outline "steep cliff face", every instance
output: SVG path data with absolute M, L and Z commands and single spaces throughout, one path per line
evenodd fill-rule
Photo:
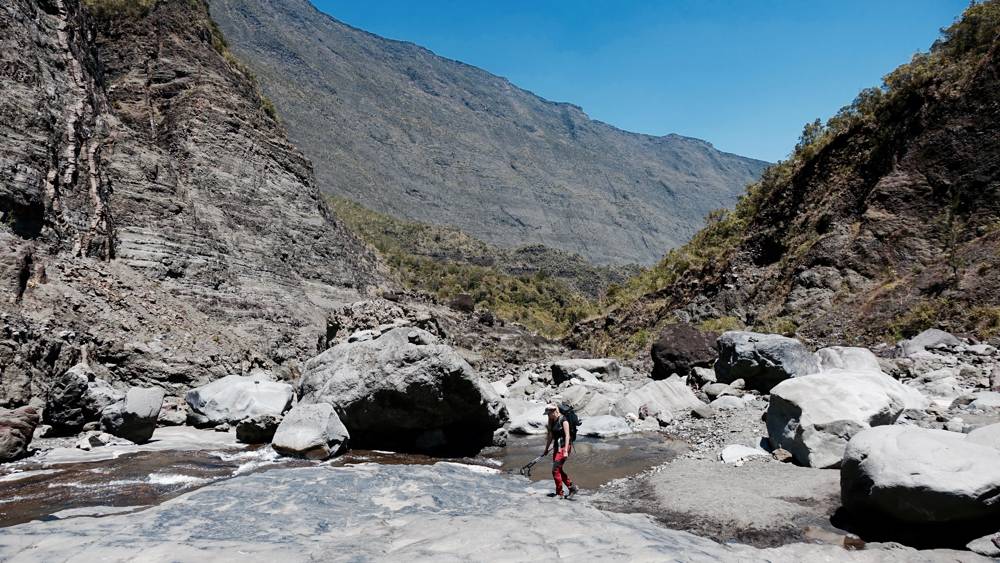
M 1000 334 L 1000 43 L 1000 1 L 974 4 L 929 51 L 888 75 L 884 87 L 863 92 L 854 103 L 824 125 L 809 126 L 792 159 L 770 169 L 730 215 L 721 217 L 694 238 L 693 242 L 670 256 L 632 287 L 643 289 L 638 297 L 621 300 L 608 314 L 577 327 L 573 341 L 584 348 L 625 350 L 651 336 L 660 325 L 677 319 L 731 326 L 747 325 L 826 341 L 869 342 L 906 336 L 932 326 L 985 337 Z
M 251 78 L 229 53 L 202 2 L 117 2 L 102 0 L 11 0 L 0 6 L 0 256 L 4 320 L 0 343 L 0 404 L 15 404 L 44 393 L 46 377 L 75 361 L 83 344 L 91 348 L 91 359 L 108 364 L 114 375 L 134 382 L 151 381 L 182 386 L 256 365 L 293 367 L 296 359 L 315 350 L 327 308 L 352 300 L 382 279 L 376 259 L 331 214 L 315 188 L 310 164 L 286 139 Z
M 544 100 L 478 68 L 440 57 L 413 44 L 388 40 L 346 25 L 319 12 L 306 0 L 210 0 L 212 13 L 239 55 L 260 78 L 266 93 L 273 99 L 294 143 L 315 163 L 321 190 L 354 200 L 371 209 L 400 218 L 456 227 L 482 241 L 507 248 L 536 243 L 579 254 L 598 264 L 653 263 L 668 248 L 684 243 L 700 226 L 709 210 L 731 206 L 749 181 L 754 181 L 767 163 L 718 151 L 704 141 L 673 135 L 658 137 L 629 133 L 591 119 L 577 106 Z

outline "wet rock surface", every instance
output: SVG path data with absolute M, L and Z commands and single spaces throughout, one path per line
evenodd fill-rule
M 494 470 L 444 463 L 428 467 L 372 465 L 338 468 L 320 467 L 276 470 L 233 479 L 199 489 L 157 506 L 131 514 L 24 524 L 0 530 L 0 553 L 10 561 L 67 558 L 118 560 L 132 556 L 140 548 L 146 561 L 161 561 L 210 557 L 217 560 L 281 558 L 285 560 L 306 560 L 328 557 L 332 550 L 361 558 L 437 559 L 443 557 L 522 560 L 550 557 L 553 552 L 586 560 L 674 559 L 696 561 L 726 559 L 787 561 L 832 556 L 851 561 L 905 561 L 917 553 L 904 548 L 851 552 L 839 547 L 800 544 L 764 551 L 738 546 L 727 546 L 683 532 L 663 529 L 646 516 L 603 512 L 584 502 L 555 501 L 547 498 L 541 485 L 532 486 L 521 478 L 497 475 Z M 525 533 L 551 518 L 567 524 L 563 534 Z M 941 560 L 953 554 L 922 554 L 928 560 Z M 230 550 L 239 544 L 239 555 Z

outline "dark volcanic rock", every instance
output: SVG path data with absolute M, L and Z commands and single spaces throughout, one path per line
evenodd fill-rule
M 164 398 L 164 391 L 159 388 L 142 388 L 134 387 L 128 391 L 123 401 L 107 407 L 102 414 L 101 421 L 102 430 L 112 435 L 123 438 L 135 443 L 140 444 L 147 442 L 152 436 L 157 424 L 158 417 Z
M 719 357 L 714 367 L 719 383 L 731 383 L 742 378 L 748 387 L 765 393 L 780 382 L 789 378 L 817 373 L 820 369 L 818 360 L 802 343 L 794 339 L 772 334 L 764 334 L 741 331 L 728 331 L 717 338 Z
M 31 407 L 22 407 L 14 410 L 0 409 L 0 462 L 6 462 L 15 460 L 25 455 L 36 427 L 40 421 L 40 417 L 37 411 Z
M 578 106 L 544 100 L 480 69 L 437 56 L 413 44 L 388 40 L 343 24 L 319 12 L 305 0 L 211 0 L 211 11 L 239 56 L 255 71 L 288 127 L 291 138 L 314 161 L 322 186 L 381 212 L 409 219 L 454 226 L 481 240 L 507 248 L 533 242 L 581 254 L 595 263 L 653 263 L 667 248 L 681 244 L 699 227 L 710 210 L 731 205 L 744 186 L 758 176 L 765 163 L 718 151 L 704 141 L 673 135 L 658 137 L 628 133 L 589 118 Z
M 270 443 L 282 419 L 280 415 L 263 414 L 252 416 L 240 421 L 236 425 L 236 437 L 239 442 L 249 444 L 257 444 Z
M 354 446 L 364 448 L 459 454 L 473 453 L 492 444 L 494 431 L 503 426 L 507 419 L 506 409 L 494 390 L 452 348 L 438 343 L 434 336 L 424 330 L 403 327 L 392 330 L 373 340 L 339 344 L 306 363 L 299 389 L 300 401 L 304 403 L 327 403 L 333 406 L 350 433 Z
M 694 367 L 711 367 L 718 355 L 716 349 L 717 333 L 702 331 L 686 322 L 669 325 L 662 330 L 658 339 L 652 346 L 651 353 L 653 364 L 653 370 L 652 374 L 654 379 L 664 379 L 675 373 L 682 376 L 690 375 Z

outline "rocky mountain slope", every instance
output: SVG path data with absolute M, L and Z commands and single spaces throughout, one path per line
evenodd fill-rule
M 317 339 L 325 329 L 325 310 L 351 300 L 382 282 L 379 267 L 372 253 L 334 218 L 316 190 L 309 162 L 289 143 L 248 72 L 231 56 L 204 3 L 94 0 L 14 0 L 0 5 L 0 275 L 2 286 L 0 342 L 0 404 L 24 404 L 32 397 L 44 397 L 52 380 L 84 356 L 95 367 L 109 367 L 109 377 L 136 385 L 154 383 L 171 389 L 257 366 L 294 366 L 294 359 L 315 354 Z
M 453 226 L 485 242 L 507 248 L 536 243 L 579 254 L 598 264 L 653 263 L 668 248 L 682 244 L 699 228 L 709 210 L 731 206 L 747 183 L 757 178 L 766 163 L 720 152 L 704 141 L 672 135 L 657 137 L 628 133 L 589 118 L 578 106 L 546 101 L 480 69 L 440 57 L 413 44 L 388 40 L 343 24 L 319 12 L 306 0 L 211 0 L 212 13 L 240 58 L 258 75 L 294 141 L 316 165 L 320 188 L 395 217 Z
M 794 333 L 827 342 L 868 342 L 913 334 L 931 326 L 983 337 L 1000 332 L 1000 79 L 1000 3 L 991 1 L 972 5 L 960 21 L 948 28 L 930 50 L 886 76 L 884 87 L 863 91 L 856 101 L 827 122 L 808 125 L 792 158 L 769 169 L 729 214 L 718 214 L 688 245 L 667 255 L 658 265 L 632 281 L 614 300 L 608 314 L 578 326 L 572 340 L 578 346 L 605 351 L 632 352 L 648 342 L 659 327 L 674 320 L 695 321 L 717 329 L 750 325 L 768 332 Z

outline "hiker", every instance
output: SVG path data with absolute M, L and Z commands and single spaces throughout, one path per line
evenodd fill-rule
M 548 419 L 548 431 L 545 449 L 542 455 L 547 455 L 550 447 L 554 446 L 552 471 L 556 490 L 554 496 L 568 499 L 578 492 L 578 487 L 574 485 L 564 469 L 564 465 L 571 452 L 576 433 L 576 427 L 579 423 L 575 413 L 572 408 L 566 405 L 560 407 L 549 403 L 544 409 Z M 564 497 L 563 488 L 564 482 L 568 489 L 568 493 Z

